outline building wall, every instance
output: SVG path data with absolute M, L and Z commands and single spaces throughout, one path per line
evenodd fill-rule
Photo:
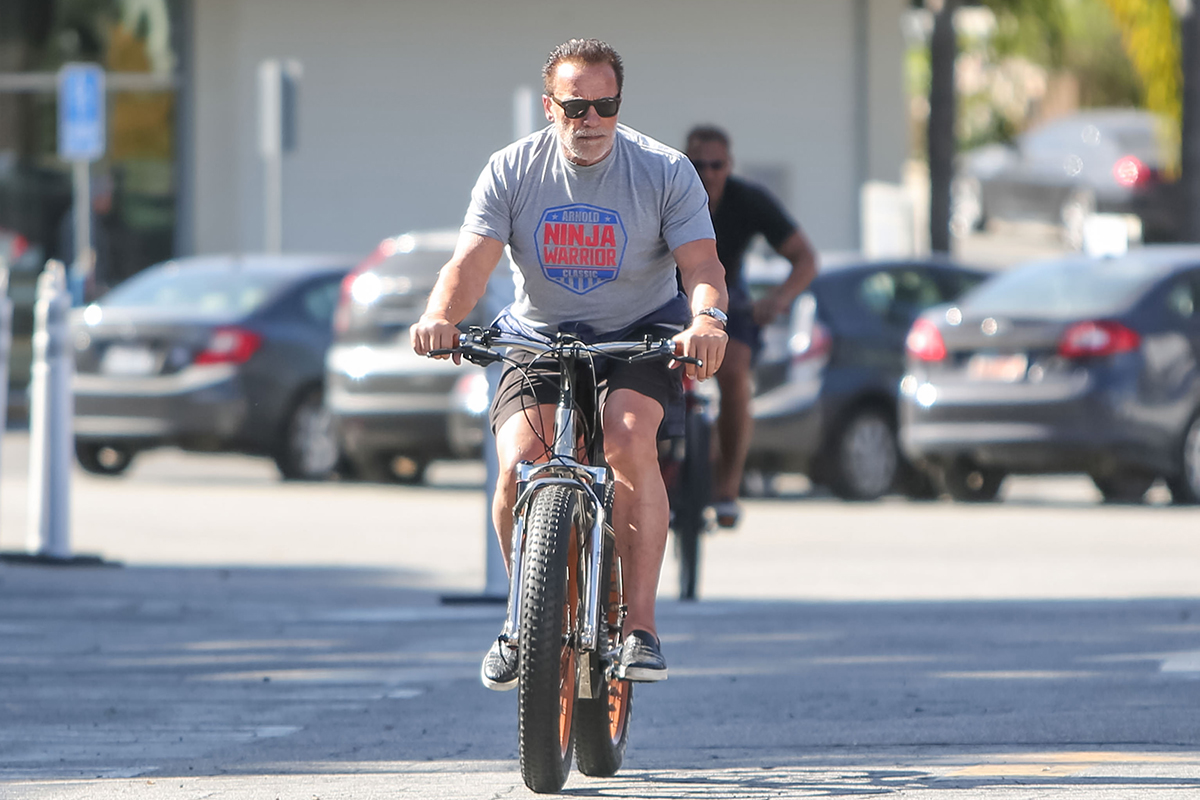
M 372 0 L 194 0 L 195 152 L 194 241 L 198 252 L 262 248 L 262 168 L 256 150 L 255 65 L 265 57 L 291 57 L 302 61 L 298 149 L 284 160 L 284 249 L 366 252 L 382 237 L 411 229 L 459 225 L 475 179 L 489 154 L 512 140 L 514 89 L 527 84 L 540 94 L 540 67 L 549 48 L 571 36 L 597 36 L 621 52 L 627 69 L 621 121 L 676 147 L 694 122 L 714 122 L 729 129 L 739 172 L 769 181 L 822 249 L 857 246 L 858 185 L 867 178 L 897 181 L 907 147 L 903 108 L 901 14 L 906 0 L 610 0 L 600 5 L 572 0 L 441 0 L 434 2 Z

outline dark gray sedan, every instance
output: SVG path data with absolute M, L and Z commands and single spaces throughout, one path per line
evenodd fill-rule
M 140 450 L 167 445 L 200 451 L 224 451 L 271 456 L 285 479 L 319 479 L 331 474 L 339 458 L 330 420 L 323 403 L 324 356 L 332 338 L 331 323 L 341 281 L 353 264 L 349 258 L 301 256 L 205 256 L 179 259 L 152 267 L 124 282 L 94 304 L 73 312 L 72 326 L 76 357 L 74 425 L 77 457 L 83 469 L 100 474 L 121 474 Z
M 1108 502 L 1139 502 L 1156 478 L 1164 477 L 1176 503 L 1200 502 L 1200 247 L 1158 246 L 1134 250 L 1122 257 L 1099 260 L 1077 257 L 1032 264 L 1001 275 L 961 298 L 956 305 L 929 310 L 916 321 L 908 337 L 908 372 L 901 382 L 901 443 L 908 457 L 943 474 L 948 493 L 958 500 L 994 500 L 1007 473 L 1088 473 Z
M 944 259 L 873 260 L 857 255 L 822 256 L 822 269 L 807 292 L 798 298 L 789 317 L 764 329 L 764 349 L 755 371 L 756 394 L 752 406 L 755 426 L 747 464 L 766 473 L 799 471 L 846 500 L 872 500 L 897 489 L 912 497 L 925 497 L 931 491 L 928 480 L 900 457 L 896 436 L 896 388 L 904 370 L 904 339 L 912 322 L 925 308 L 952 300 L 987 277 L 984 273 Z M 783 276 L 757 276 L 750 261 L 751 291 L 757 294 Z

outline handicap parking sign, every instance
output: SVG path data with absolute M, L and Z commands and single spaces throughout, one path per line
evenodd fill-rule
M 63 66 L 58 73 L 58 153 L 62 159 L 70 161 L 94 161 L 103 156 L 105 150 L 106 108 L 105 73 L 99 65 L 86 63 L 71 63 Z

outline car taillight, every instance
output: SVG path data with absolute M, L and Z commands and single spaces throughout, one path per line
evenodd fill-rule
M 360 287 L 356 295 L 355 289 L 358 279 L 369 273 L 366 272 L 401 250 L 399 240 L 405 237 L 390 237 L 385 239 L 342 280 L 338 304 L 335 310 L 332 326 L 335 333 L 344 333 L 349 329 L 350 319 L 350 306 L 352 301 L 361 301 L 361 295 L 366 287 Z
M 260 348 L 262 337 L 258 333 L 237 327 L 222 327 L 215 330 L 206 347 L 194 358 L 193 363 L 197 365 L 228 364 L 243 364 Z
M 1111 321 L 1087 321 L 1074 324 L 1067 329 L 1058 346 L 1059 355 L 1068 358 L 1098 357 L 1133 351 L 1140 347 L 1140 337 L 1138 333 L 1119 323 Z
M 813 320 L 808 330 L 794 333 L 788 343 L 791 361 L 794 364 L 805 362 L 827 355 L 832 347 L 832 335 L 828 327 L 819 321 Z
M 10 251 L 9 256 L 10 260 L 14 262 L 21 258 L 29 248 L 29 243 L 27 238 L 21 234 L 17 234 L 11 241 L 10 246 Z
M 943 338 L 935 323 L 927 319 L 920 318 L 913 325 L 906 339 L 906 349 L 914 357 L 923 361 L 941 361 L 946 357 L 947 351 Z
M 1137 156 L 1127 155 L 1116 161 L 1113 167 L 1113 176 L 1118 184 L 1125 187 L 1132 187 L 1147 184 L 1152 178 L 1152 172 Z

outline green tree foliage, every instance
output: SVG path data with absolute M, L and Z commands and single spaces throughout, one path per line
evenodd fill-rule
M 1130 61 L 1138 76 L 1142 92 L 1142 102 L 1145 107 L 1178 122 L 1182 113 L 1180 39 L 1179 24 L 1167 0 L 1106 0 Z
M 996 57 L 1019 55 L 1052 71 L 1067 71 L 1078 78 L 1081 106 L 1141 106 L 1178 122 L 1180 115 L 1180 69 L 1178 24 L 1167 0 L 984 0 L 997 18 L 997 33 L 992 43 Z

